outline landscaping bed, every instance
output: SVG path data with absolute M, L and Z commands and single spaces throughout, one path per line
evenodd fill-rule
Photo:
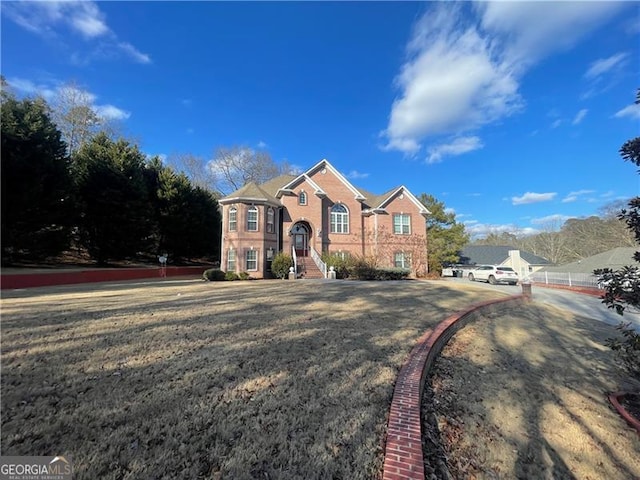
M 432 386 L 427 388 L 423 404 L 427 440 L 431 447 L 426 464 L 427 472 L 438 478 L 447 478 L 447 470 L 456 478 L 598 479 L 621 480 L 640 477 L 640 437 L 609 404 L 607 393 L 619 390 L 640 391 L 640 386 L 624 374 L 610 349 L 604 346 L 606 339 L 617 334 L 615 328 L 591 319 L 577 317 L 568 312 L 533 303 L 516 313 L 484 317 L 466 327 L 455 335 L 444 350 L 433 371 Z
M 466 285 L 412 281 L 383 282 L 267 281 L 214 283 L 168 279 L 164 281 L 66 286 L 2 292 L 1 455 L 64 455 L 72 458 L 77 479 L 111 478 L 222 479 L 363 479 L 380 478 L 386 422 L 396 374 L 420 335 L 455 310 L 502 294 Z

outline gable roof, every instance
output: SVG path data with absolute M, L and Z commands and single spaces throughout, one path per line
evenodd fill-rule
M 254 181 L 218 200 L 221 205 L 238 202 L 246 202 L 265 203 L 278 206 L 283 205 L 279 198 L 288 193 L 293 193 L 293 187 L 303 181 L 308 182 L 311 187 L 315 189 L 314 194 L 321 196 L 326 195 L 323 189 L 309 177 L 322 168 L 328 169 L 354 194 L 354 198 L 362 203 L 364 207 L 368 207 L 363 210 L 363 214 L 382 213 L 387 212 L 384 208 L 395 196 L 401 192 L 406 194 L 410 200 L 418 207 L 421 215 L 425 216 L 431 213 L 404 185 L 396 187 L 381 195 L 376 195 L 362 189 L 357 188 L 351 183 L 325 159 L 323 159 L 304 173 L 297 175 L 281 175 L 258 186 Z
M 460 264 L 477 265 L 483 264 L 496 265 L 502 264 L 509 256 L 509 251 L 518 249 L 511 246 L 468 245 L 461 251 L 460 260 Z M 549 265 L 551 262 L 545 258 L 520 250 L 520 257 L 531 265 Z
M 367 193 L 366 199 L 363 203 L 369 208 L 362 213 L 386 213 L 386 207 L 398 194 L 402 193 L 406 194 L 410 201 L 418 207 L 420 214 L 424 216 L 431 213 L 403 184 L 402 186 L 396 187 L 381 195 L 374 195 Z
M 305 172 L 301 174 L 282 187 L 281 187 L 276 196 L 280 198 L 287 190 L 291 190 L 294 186 L 303 180 L 310 182 L 316 189 L 316 194 L 325 194 L 325 192 L 310 179 L 310 176 L 319 170 L 325 168 L 331 171 L 354 195 L 354 199 L 361 201 L 365 200 L 365 196 L 354 186 L 337 170 L 325 159 L 323 159 L 315 165 Z
M 605 268 L 619 269 L 627 265 L 638 265 L 633 257 L 637 249 L 636 247 L 618 247 L 577 261 L 561 265 L 550 267 L 545 267 L 542 271 L 572 273 L 593 273 L 593 270 Z

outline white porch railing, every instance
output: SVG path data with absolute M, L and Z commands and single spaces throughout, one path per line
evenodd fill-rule
M 309 247 L 310 252 L 311 256 L 315 263 L 322 273 L 323 274 L 323 278 L 327 279 L 327 265 L 322 261 L 320 256 L 316 250 L 312 247 Z
M 298 274 L 298 270 L 297 259 L 296 251 L 295 247 L 292 247 L 292 255 L 294 266 L 294 272 L 297 279 Z
M 598 279 L 595 275 L 586 273 L 549 272 L 543 271 L 539 271 L 530 274 L 529 277 L 533 282 L 542 284 L 561 285 L 572 286 L 591 287 L 598 288 Z

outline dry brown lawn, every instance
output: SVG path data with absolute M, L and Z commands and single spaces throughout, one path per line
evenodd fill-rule
M 640 479 L 640 437 L 609 405 L 604 393 L 627 387 L 637 392 L 640 388 L 617 367 L 611 351 L 604 346 L 605 339 L 615 335 L 614 327 L 541 304 L 534 303 L 516 312 L 482 318 L 457 333 L 445 349 L 434 370 L 432 402 L 451 473 L 457 479 L 544 479 L 619 480 Z
M 396 374 L 419 336 L 454 310 L 500 294 L 467 285 L 410 281 L 377 283 L 364 282 L 268 281 L 216 283 L 171 280 L 151 283 L 98 284 L 2 292 L 1 455 L 71 455 L 78 479 L 349 479 L 378 478 L 383 460 L 382 449 L 386 420 Z

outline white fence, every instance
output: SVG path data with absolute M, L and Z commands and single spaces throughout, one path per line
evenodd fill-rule
M 574 286 L 598 288 L 598 279 L 594 274 L 580 273 L 571 273 L 538 271 L 529 275 L 529 277 L 534 283 L 543 284 L 559 285 Z

